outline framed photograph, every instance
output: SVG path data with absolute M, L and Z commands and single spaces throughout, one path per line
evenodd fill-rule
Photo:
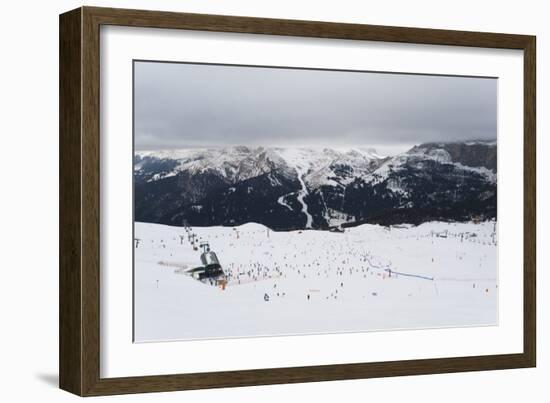
M 532 367 L 536 364 L 535 225 L 535 36 L 84 7 L 60 15 L 60 388 L 82 396 Z

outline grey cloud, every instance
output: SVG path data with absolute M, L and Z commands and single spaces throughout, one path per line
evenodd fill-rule
M 496 138 L 497 101 L 497 80 L 489 78 L 456 77 L 292 69 L 149 62 L 135 62 L 135 144 L 137 149 L 236 145 L 269 145 L 396 146 L 403 144 L 410 145 L 428 141 L 448 141 Z

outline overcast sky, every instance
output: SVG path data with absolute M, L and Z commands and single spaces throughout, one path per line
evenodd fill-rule
M 497 102 L 497 79 L 309 70 L 148 62 L 135 62 L 135 148 L 141 150 L 235 145 L 292 146 L 375 147 L 391 153 L 421 142 L 484 139 L 496 139 Z

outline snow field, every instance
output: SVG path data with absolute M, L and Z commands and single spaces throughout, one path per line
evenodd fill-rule
M 194 250 L 184 228 L 154 224 L 136 223 L 134 247 L 135 256 L 134 271 L 135 341 L 150 341 L 366 331 L 465 326 L 496 325 L 498 296 L 496 226 L 493 222 L 475 223 L 448 223 L 432 222 L 415 227 L 407 226 L 389 228 L 368 224 L 346 229 L 344 233 L 309 230 L 285 232 L 274 232 L 259 224 L 250 223 L 237 227 L 194 227 L 189 230 L 197 236 L 197 246 L 202 242 L 209 242 L 229 279 L 225 289 L 203 283 L 183 273 L 187 269 L 200 266 L 200 248 Z

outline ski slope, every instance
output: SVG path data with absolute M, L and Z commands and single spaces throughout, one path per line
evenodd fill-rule
M 225 289 L 203 283 L 185 274 L 186 270 L 200 265 L 200 249 L 195 251 L 184 228 L 136 222 L 134 243 L 135 261 L 134 275 L 135 337 L 136 342 L 279 335 L 470 326 L 496 325 L 498 314 L 497 242 L 494 222 L 472 223 L 449 223 L 433 222 L 417 226 L 385 227 L 367 224 L 347 229 L 343 233 L 309 230 L 286 232 L 273 232 L 261 224 L 250 223 L 237 227 L 194 227 L 189 230 L 196 235 L 197 243 L 208 242 L 218 257 L 229 279 Z

